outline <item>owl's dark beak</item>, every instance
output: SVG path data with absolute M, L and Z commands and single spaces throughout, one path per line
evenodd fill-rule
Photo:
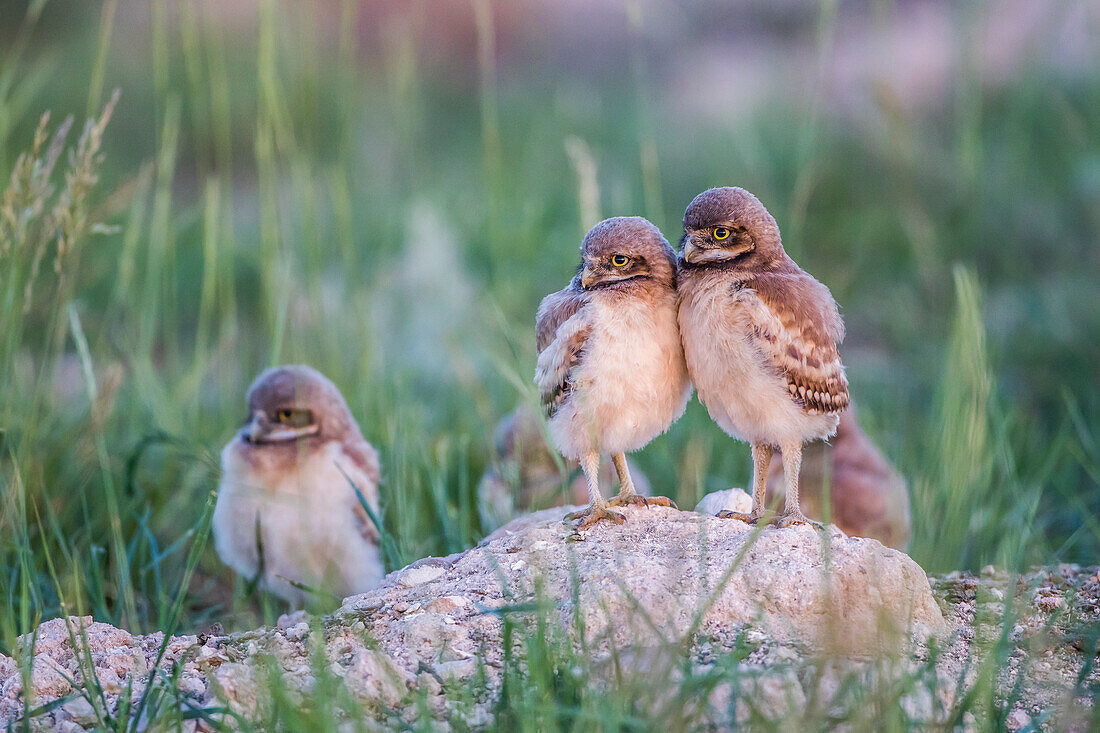
M 594 286 L 603 281 L 605 274 L 598 265 L 586 263 L 582 268 L 581 275 L 581 286 L 586 290 L 590 289 Z
M 238 431 L 238 436 L 242 441 L 252 444 L 257 444 L 264 441 L 264 437 L 270 428 L 270 424 L 265 413 L 259 409 L 253 412 L 251 419 Z

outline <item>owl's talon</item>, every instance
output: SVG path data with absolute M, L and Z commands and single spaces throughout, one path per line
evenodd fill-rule
M 610 511 L 605 507 L 589 507 L 580 511 L 567 514 L 563 521 L 568 522 L 573 521 L 573 529 L 578 532 L 586 530 L 590 528 L 600 521 L 607 520 L 614 524 L 621 524 L 625 522 L 625 516 L 616 512 Z
M 714 515 L 717 517 L 723 519 L 735 519 L 749 524 L 754 525 L 759 521 L 762 515 L 753 513 L 747 514 L 739 512 L 735 512 L 730 510 L 723 510 Z
M 666 506 L 678 509 L 677 505 L 672 500 L 665 497 L 647 497 L 636 494 L 625 496 L 620 495 L 615 497 L 608 502 L 608 506 L 642 505 L 648 508 L 652 506 Z
M 636 494 L 631 494 L 626 496 L 620 495 L 608 500 L 608 506 L 617 506 L 640 505 L 649 506 L 646 497 Z
M 819 522 L 812 520 L 807 517 L 800 511 L 781 514 L 776 516 L 769 522 L 780 528 L 785 528 L 800 524 L 810 525 L 816 529 L 822 529 L 823 525 Z
M 672 499 L 665 497 L 658 496 L 656 497 L 649 497 L 647 505 L 652 505 L 668 507 L 678 510 L 678 505 Z

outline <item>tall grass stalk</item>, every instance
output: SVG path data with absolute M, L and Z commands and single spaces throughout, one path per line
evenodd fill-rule
M 477 57 L 478 65 L 482 154 L 485 182 L 490 260 L 506 256 L 504 236 L 504 171 L 498 103 L 496 44 L 492 4 L 487 0 L 472 0 L 477 34 Z

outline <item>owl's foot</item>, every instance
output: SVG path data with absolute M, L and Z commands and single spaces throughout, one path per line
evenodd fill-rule
M 676 503 L 670 499 L 665 497 L 647 497 L 637 494 L 632 494 L 625 496 L 621 494 L 608 502 L 609 506 L 643 505 L 647 507 L 652 506 L 663 506 L 678 509 Z
M 735 512 L 730 510 L 724 510 L 717 513 L 715 516 L 722 519 L 733 519 L 745 522 L 751 525 L 755 525 L 761 518 L 764 514 L 755 512 L 747 514 L 739 512 Z
M 585 509 L 578 512 L 574 512 L 567 514 L 564 518 L 565 522 L 573 521 L 573 526 L 576 531 L 582 531 L 590 528 L 597 523 L 604 520 L 610 521 L 614 524 L 621 524 L 625 522 L 625 517 L 617 512 L 609 511 L 606 507 L 600 506 L 590 506 Z
M 785 528 L 799 524 L 806 524 L 818 529 L 822 529 L 823 525 L 819 522 L 812 520 L 807 517 L 800 511 L 786 512 L 775 516 L 769 523 L 774 524 L 779 528 Z

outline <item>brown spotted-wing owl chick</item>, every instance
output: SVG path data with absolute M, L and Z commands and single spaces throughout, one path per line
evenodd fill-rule
M 905 480 L 860 428 L 853 405 L 841 413 L 836 434 L 826 442 L 816 441 L 805 445 L 800 476 L 800 498 L 806 513 L 811 517 L 822 518 L 824 495 L 827 485 L 830 499 L 832 521 L 848 535 L 874 538 L 891 547 L 904 550 L 909 541 L 911 524 L 909 495 Z M 774 461 L 769 472 L 768 489 L 775 494 L 784 493 L 785 478 L 781 461 Z
M 679 275 L 679 322 L 689 373 L 700 398 L 717 424 L 731 436 L 751 443 L 753 459 L 753 507 L 749 515 L 722 512 L 755 523 L 763 514 L 768 469 L 775 447 L 781 450 L 786 477 L 785 509 L 775 520 L 781 526 L 808 521 L 799 508 L 798 481 L 803 443 L 833 435 L 838 425 L 838 413 L 848 406 L 848 384 L 837 350 L 845 330 L 830 290 L 803 271 L 785 254 L 775 220 L 755 196 L 740 187 L 713 188 L 698 195 L 686 209 Z
M 252 384 L 247 394 L 249 420 L 222 452 L 223 474 L 213 518 L 215 548 L 224 562 L 247 579 L 258 578 L 262 586 L 294 604 L 302 604 L 305 595 L 293 583 L 322 588 L 342 598 L 375 587 L 384 575 L 376 528 L 357 497 L 352 481 L 377 517 L 379 466 L 376 450 L 364 439 L 341 393 L 330 380 L 309 366 L 282 366 L 265 371 Z
M 538 356 L 536 382 L 549 417 L 549 434 L 563 456 L 580 463 L 588 485 L 589 507 L 577 515 L 579 529 L 605 518 L 621 523 L 622 515 L 609 511 L 597 485 L 600 454 L 610 454 L 622 486 L 612 505 L 647 502 L 635 494 L 624 454 L 639 449 L 666 430 L 683 412 L 691 392 L 676 320 L 676 254 L 655 226 L 641 217 L 617 217 L 600 222 L 587 233 L 581 247 L 581 268 L 568 287 L 543 299 L 535 321 Z M 670 505 L 668 498 L 649 498 L 648 503 Z
M 584 504 L 588 502 L 587 483 L 582 473 L 570 462 L 563 462 L 548 442 L 549 437 L 545 423 L 534 407 L 522 405 L 501 419 L 494 432 L 494 448 L 490 463 L 478 486 L 478 506 L 483 528 L 492 531 L 523 514 L 565 504 Z M 649 497 L 651 491 L 645 474 L 628 459 L 628 470 L 636 494 Z M 600 467 L 599 483 L 610 486 L 615 480 L 613 466 L 608 463 Z

